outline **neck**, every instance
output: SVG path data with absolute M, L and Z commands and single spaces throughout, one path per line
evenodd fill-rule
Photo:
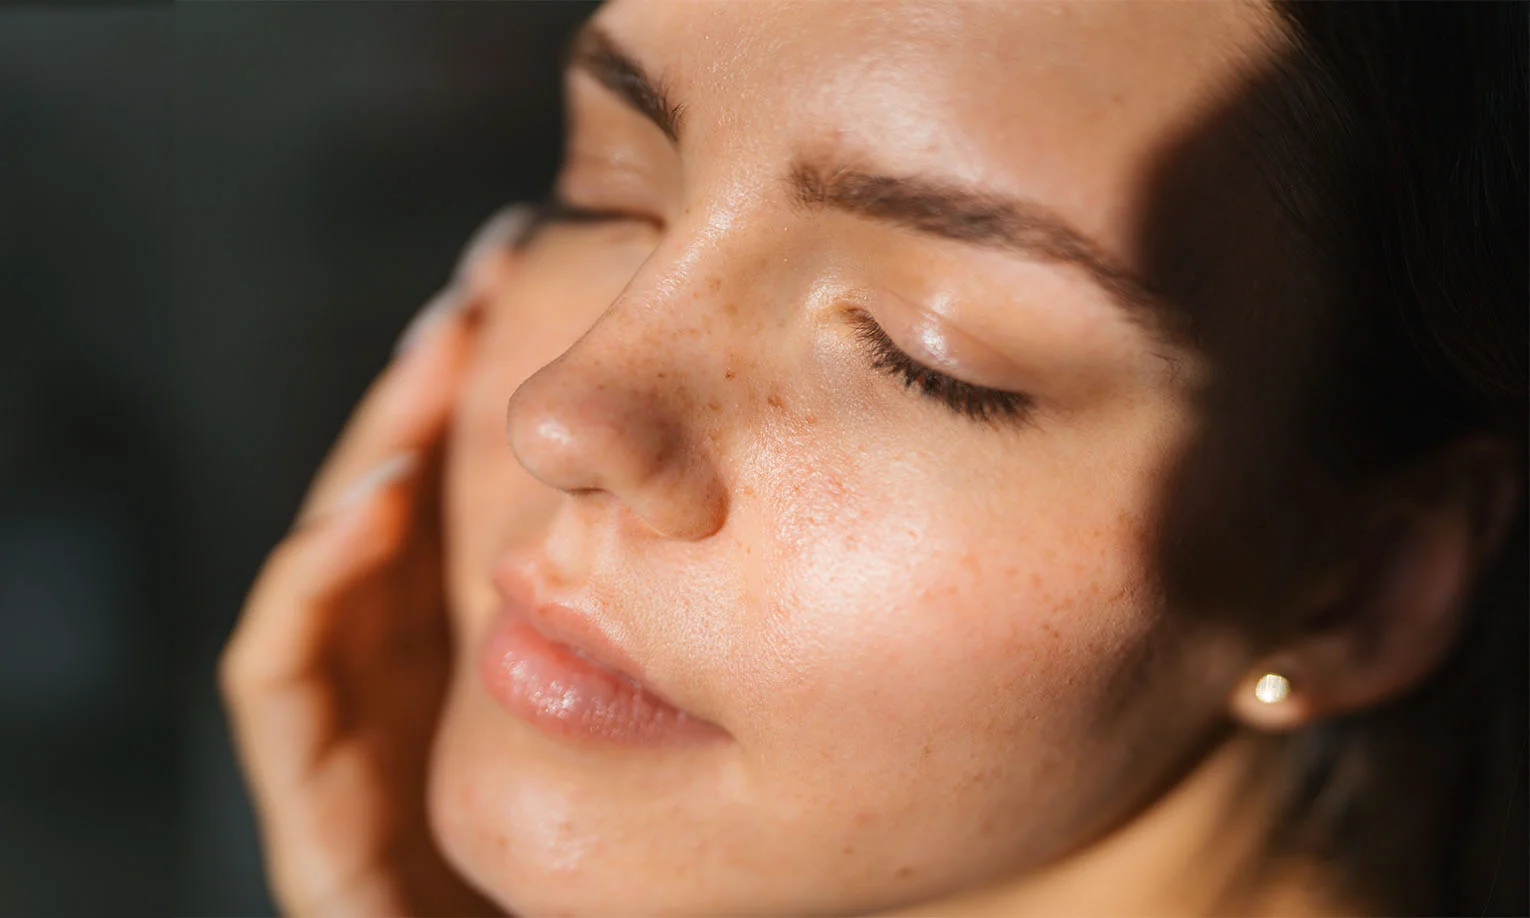
M 1270 810 L 1249 804 L 1243 779 L 1259 745 L 1243 735 L 1228 739 L 1163 796 L 1119 828 L 1081 850 L 1044 868 L 896 913 L 903 917 L 963 914 L 975 918 L 1014 918 L 1036 915 L 1194 916 L 1226 910 L 1222 900 L 1241 868 L 1257 857 Z M 1318 916 L 1362 913 L 1355 903 L 1342 901 L 1319 864 L 1289 864 L 1259 880 L 1238 905 L 1240 915 Z M 1230 811 L 1249 814 L 1234 820 L 1226 818 Z

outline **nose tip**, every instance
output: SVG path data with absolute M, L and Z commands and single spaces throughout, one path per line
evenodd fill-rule
M 541 482 L 575 496 L 605 493 L 624 505 L 652 529 L 671 538 L 698 539 L 714 534 L 726 521 L 727 496 L 711 455 L 688 438 L 684 421 L 674 418 L 661 400 L 624 387 L 581 380 L 577 369 L 559 360 L 525 382 L 511 398 L 507 410 L 507 430 L 512 451 L 521 465 Z

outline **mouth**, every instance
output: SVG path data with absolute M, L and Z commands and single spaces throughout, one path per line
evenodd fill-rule
M 478 672 L 490 696 L 513 714 L 550 735 L 569 740 L 632 746 L 659 746 L 703 742 L 723 737 L 722 728 L 685 712 L 645 684 L 642 669 L 589 616 L 570 606 L 540 601 L 531 580 L 516 573 L 495 578 L 502 598 L 501 609 L 483 644 Z

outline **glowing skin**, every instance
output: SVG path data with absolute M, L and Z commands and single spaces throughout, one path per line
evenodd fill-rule
M 1080 269 L 797 204 L 785 177 L 803 156 L 963 184 L 1035 202 L 1090 234 L 1116 262 L 1132 263 L 1132 209 L 1153 156 L 1185 121 L 1265 56 L 1271 27 L 1257 10 L 1229 5 L 974 3 L 657 3 L 617 0 L 595 20 L 684 106 L 678 144 L 582 71 L 569 77 L 570 152 L 560 189 L 577 204 L 637 214 L 632 221 L 552 225 L 539 235 L 487 317 L 447 448 L 448 583 L 461 655 L 432 769 L 432 824 L 448 859 L 471 881 L 516 913 L 841 913 L 911 904 L 1027 876 L 1117 827 L 1181 771 L 1223 720 L 1225 699 L 1245 660 L 1166 614 L 1146 561 L 1156 489 L 1194 426 L 1189 397 L 1197 360 L 1158 339 Z M 655 693 L 725 732 L 718 742 L 633 747 L 560 736 L 493 701 L 477 664 L 501 603 L 493 578 L 506 564 L 530 571 L 546 601 L 575 607 L 640 666 Z M 860 309 L 916 360 L 976 385 L 1025 393 L 1035 406 L 1025 420 L 985 423 L 959 416 L 876 368 L 852 321 Z

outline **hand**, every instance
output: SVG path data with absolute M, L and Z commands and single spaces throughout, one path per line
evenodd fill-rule
M 495 914 L 496 910 L 452 872 L 432 842 L 425 811 L 426 764 L 449 673 L 449 638 L 442 594 L 439 519 L 440 443 L 472 340 L 472 312 L 508 256 L 508 247 L 479 244 L 469 252 L 457 283 L 431 305 L 404 338 L 402 353 L 372 386 L 313 483 L 294 528 L 264 564 L 221 661 L 220 678 L 238 753 L 254 799 L 271 888 L 282 912 L 297 915 Z M 500 226 L 501 238 L 515 228 Z

